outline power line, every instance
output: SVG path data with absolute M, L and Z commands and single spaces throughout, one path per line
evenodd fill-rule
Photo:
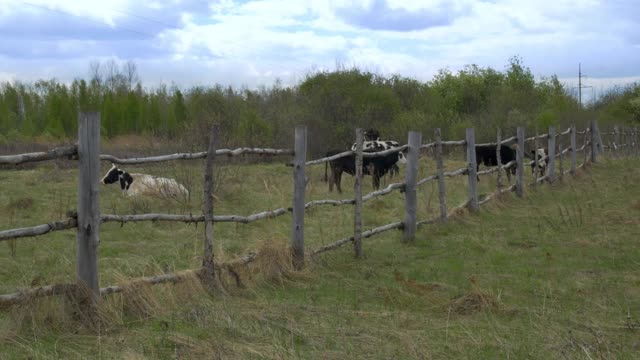
M 582 89 L 585 88 L 594 88 L 591 86 L 583 86 L 582 83 L 582 79 L 583 77 L 587 77 L 587 75 L 583 75 L 581 71 L 581 63 L 579 63 L 579 82 L 578 86 L 579 98 L 579 105 L 581 109 L 582 107 Z
M 31 3 L 25 1 L 21 1 L 23 4 L 53 12 L 60 13 L 69 16 L 83 19 L 88 21 L 107 26 L 107 27 L 127 31 L 141 35 L 151 38 L 155 38 L 155 35 L 129 28 L 117 25 L 112 25 L 106 22 L 97 20 L 95 19 L 89 18 L 74 14 L 70 12 L 58 9 L 46 7 L 46 6 Z

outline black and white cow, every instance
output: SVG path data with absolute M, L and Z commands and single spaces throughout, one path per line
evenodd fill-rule
M 378 190 L 380 186 L 380 178 L 390 171 L 398 161 L 398 156 L 396 153 L 381 156 L 367 157 L 363 157 L 363 175 L 371 175 L 373 178 L 373 187 Z M 355 176 L 355 153 L 351 155 L 333 160 L 325 164 L 325 181 L 329 181 L 329 191 L 333 191 L 334 183 L 339 193 L 341 193 L 341 180 L 343 172 Z M 326 153 L 326 158 L 342 152 L 341 150 L 332 150 Z M 329 177 L 327 175 L 327 167 L 330 167 L 331 173 Z
M 179 184 L 176 180 L 167 178 L 154 176 L 146 174 L 134 173 L 131 174 L 119 168 L 114 163 L 112 166 L 101 180 L 101 183 L 108 184 L 119 182 L 123 194 L 127 196 L 143 195 L 154 195 L 166 198 L 173 197 L 181 197 L 188 198 L 189 192 L 183 185 Z
M 496 145 L 482 145 L 475 147 L 477 170 L 478 171 L 481 163 L 488 167 L 498 166 L 497 160 Z M 502 144 L 500 146 L 500 152 L 501 164 L 505 165 L 510 162 L 516 160 L 516 150 L 509 146 Z M 511 175 L 516 175 L 516 165 L 509 167 L 506 172 L 508 180 L 511 181 Z
M 531 150 L 531 159 L 535 161 L 535 157 L 537 152 L 538 160 L 538 170 L 539 176 L 544 176 L 546 171 L 547 163 L 547 156 L 546 149 L 544 148 L 540 148 L 536 150 Z M 532 174 L 535 174 L 535 163 L 533 163 L 532 165 L 531 163 Z
M 400 147 L 400 145 L 397 141 L 389 140 L 379 140 L 379 135 L 376 130 L 368 130 L 365 134 L 365 139 L 368 131 L 372 131 L 378 136 L 378 140 L 365 140 L 363 143 L 363 152 L 378 152 L 395 148 Z M 396 163 L 394 163 L 389 171 L 390 176 L 392 177 L 397 174 L 399 174 L 399 168 L 397 163 L 406 164 L 406 159 L 403 152 L 399 151 L 396 155 L 397 159 Z M 351 148 L 352 151 L 356 151 L 357 147 L 357 143 L 354 143 Z

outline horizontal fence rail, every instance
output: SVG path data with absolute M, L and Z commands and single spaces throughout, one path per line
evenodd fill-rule
M 443 141 L 440 143 L 444 146 L 462 146 L 466 145 L 466 140 L 460 140 L 458 141 Z M 430 143 L 424 144 L 420 146 L 420 149 L 427 149 L 435 146 L 436 145 L 435 141 Z
M 72 218 L 60 221 L 54 221 L 46 224 L 38 225 L 31 227 L 19 228 L 1 231 L 0 232 L 0 241 L 2 241 L 19 238 L 26 237 L 32 237 L 42 235 L 53 231 L 57 231 L 71 229 L 77 227 L 77 220 Z
M 60 147 L 56 148 L 43 152 L 37 152 L 14 155 L 6 155 L 0 156 L 0 164 L 9 164 L 16 165 L 29 162 L 35 162 L 51 160 L 59 158 L 69 157 L 77 155 L 78 149 L 78 145 L 70 145 L 68 146 Z
M 501 146 L 502 145 L 507 144 L 513 142 L 517 140 L 517 136 L 513 136 L 506 139 L 500 141 Z M 484 146 L 496 146 L 499 144 L 496 142 L 489 142 L 487 143 L 482 143 L 474 145 L 477 147 Z
M 104 154 L 100 155 L 100 160 L 107 161 L 121 165 L 125 165 L 151 163 L 163 162 L 177 160 L 186 160 L 203 159 L 207 157 L 208 151 L 203 152 L 189 153 L 177 153 L 175 154 L 135 158 L 119 158 L 112 155 L 108 155 Z M 282 155 L 293 155 L 295 151 L 288 149 L 277 149 L 255 148 L 238 148 L 236 149 L 219 149 L 215 151 L 215 156 L 237 156 L 246 154 L 275 156 Z

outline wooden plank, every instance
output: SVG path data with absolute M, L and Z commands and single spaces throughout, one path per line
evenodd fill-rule
M 362 205 L 363 201 L 362 199 L 363 161 L 363 154 L 364 132 L 362 128 L 357 128 L 356 133 L 355 169 L 356 170 L 354 188 L 355 197 L 354 216 L 354 253 L 356 258 L 360 258 L 362 254 Z
M 524 190 L 525 186 L 524 181 L 524 143 L 525 137 L 524 127 L 517 127 L 517 139 L 518 143 L 516 151 L 516 159 L 517 163 L 516 174 L 516 194 L 519 198 L 524 196 Z
M 441 129 L 437 127 L 434 131 L 435 142 L 436 146 L 435 151 L 437 174 L 439 198 L 440 222 L 447 223 L 447 215 L 446 192 L 446 184 L 444 175 L 443 154 L 442 148 Z
M 575 124 L 571 126 L 570 141 L 571 150 L 570 167 L 570 171 L 572 176 L 576 176 L 577 162 L 577 152 L 576 129 Z
M 304 266 L 304 223 L 305 201 L 305 163 L 307 147 L 307 128 L 303 124 L 295 127 L 294 166 L 293 176 L 294 178 L 294 184 L 292 224 L 292 238 L 293 264 L 296 269 L 302 269 Z
M 555 170 L 556 148 L 556 130 L 554 126 L 550 126 L 548 131 L 549 131 L 548 147 L 547 154 L 548 159 L 547 162 L 547 178 L 549 183 L 552 183 L 556 181 L 555 174 Z
M 410 131 L 408 135 L 408 144 L 405 187 L 405 211 L 403 233 L 403 242 L 414 241 L 416 231 L 417 201 L 417 194 L 416 187 L 418 171 L 418 165 L 420 146 L 422 139 L 422 135 L 420 132 Z
M 214 257 L 213 247 L 214 245 L 214 198 L 213 189 L 215 188 L 214 179 L 215 156 L 216 146 L 216 138 L 218 130 L 217 126 L 213 125 L 210 131 L 210 135 L 204 172 L 203 205 L 203 212 L 205 223 L 204 229 L 203 254 L 202 265 L 206 276 L 211 282 L 215 278 Z
M 66 157 L 71 157 L 77 154 L 78 145 L 70 145 L 66 146 L 52 149 L 45 152 L 39 152 L 29 153 L 14 155 L 6 155 L 0 156 L 0 164 L 11 164 L 16 165 L 28 162 L 32 162 L 43 161 Z
M 498 172 L 497 177 L 497 187 L 498 191 L 502 189 L 503 188 L 502 179 L 502 161 L 500 151 L 500 146 L 497 145 L 502 143 L 501 142 L 501 131 L 499 127 L 497 130 L 496 155 Z M 507 171 L 509 171 L 508 168 Z
M 99 112 L 83 112 L 79 114 L 78 139 L 79 175 L 77 210 L 77 274 L 79 289 L 86 289 L 87 298 L 81 299 L 81 302 L 88 301 L 88 306 L 96 305 L 99 298 L 99 289 L 97 261 L 98 253 L 100 221 L 99 193 L 100 163 L 100 123 L 101 117 Z

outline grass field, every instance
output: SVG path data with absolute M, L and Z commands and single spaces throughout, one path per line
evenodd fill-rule
M 414 244 L 402 245 L 399 232 L 389 232 L 364 241 L 365 259 L 354 261 L 350 245 L 322 256 L 300 273 L 291 272 L 282 249 L 290 238 L 290 215 L 246 225 L 221 223 L 215 226 L 216 256 L 224 261 L 258 248 L 271 253 L 246 272 L 248 287 L 217 298 L 208 297 L 195 280 L 176 285 L 143 288 L 109 297 L 103 306 L 104 319 L 99 329 L 79 328 L 60 299 L 44 299 L 25 307 L 0 312 L 0 358 L 286 358 L 461 358 L 478 359 L 509 358 L 634 359 L 640 352 L 640 190 L 636 185 L 640 172 L 638 160 L 604 161 L 560 184 L 542 187 L 521 200 L 509 195 L 482 208 L 479 215 L 465 215 L 449 224 L 420 228 Z M 198 267 L 202 250 L 203 226 L 167 223 L 102 224 L 99 265 L 102 287 L 131 278 Z M 0 171 L 0 230 L 32 225 L 63 218 L 66 211 L 75 207 L 77 172 L 47 164 L 33 169 Z M 0 294 L 46 284 L 74 281 L 75 230 L 0 244 Z M 216 192 L 215 214 L 247 214 L 291 205 L 292 171 L 280 163 L 224 165 L 216 176 L 221 185 Z M 175 177 L 190 187 L 193 198 L 187 203 L 155 199 L 124 199 L 116 187 L 102 187 L 101 211 L 115 214 L 157 212 L 200 213 L 203 162 L 149 167 L 126 167 L 130 171 Z M 353 224 L 352 206 L 309 209 L 306 215 L 306 247 L 312 249 L 352 234 Z M 397 192 L 364 204 L 365 229 L 403 219 L 403 195 Z M 307 199 L 348 198 L 352 193 L 352 178 L 346 178 L 344 195 L 330 194 L 321 180 L 325 167 L 310 169 Z M 419 220 L 438 214 L 437 187 L 431 182 L 419 190 Z M 466 178 L 460 177 L 446 182 L 449 207 L 466 200 Z M 435 172 L 433 160 L 422 160 L 420 179 Z M 496 184 L 493 176 L 481 180 L 480 193 L 489 193 Z M 449 161 L 448 169 L 463 167 L 462 161 Z M 367 177 L 365 192 L 372 190 Z

